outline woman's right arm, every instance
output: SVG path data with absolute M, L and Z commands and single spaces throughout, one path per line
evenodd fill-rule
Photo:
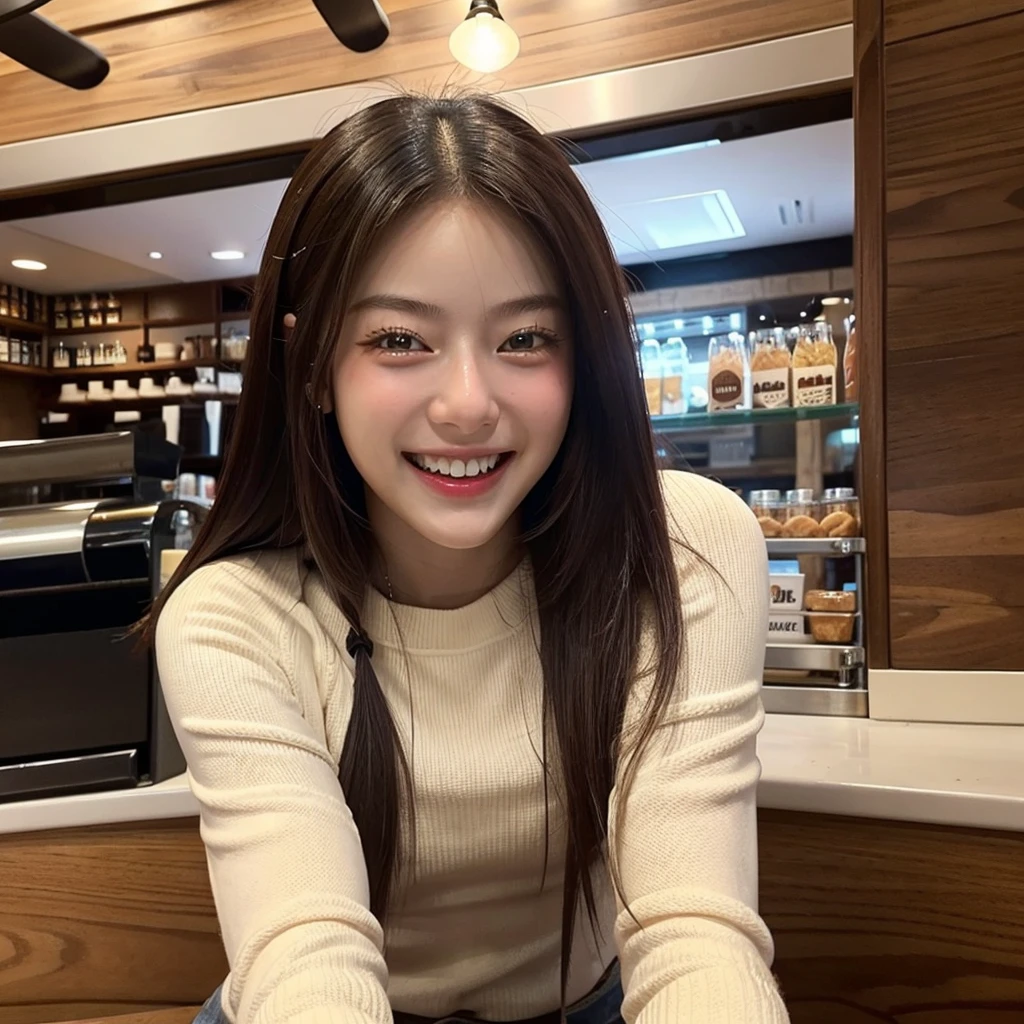
M 367 875 L 358 833 L 337 778 L 337 767 L 323 741 L 307 720 L 293 680 L 314 670 L 308 640 L 302 644 L 292 621 L 262 588 L 251 586 L 243 568 L 221 563 L 198 569 L 171 597 L 160 616 L 156 637 L 157 661 L 170 716 L 187 761 L 192 789 L 200 804 L 200 831 L 206 847 L 212 888 L 231 972 L 226 1004 L 238 1024 L 391 1024 L 381 927 L 370 912 Z

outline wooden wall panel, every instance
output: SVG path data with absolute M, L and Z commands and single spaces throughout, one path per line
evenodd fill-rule
M 776 967 L 794 1024 L 1020 1024 L 1024 1008 L 1024 835 L 767 811 L 760 814 L 761 909 L 776 939 Z M 0 1024 L 33 1024 L 149 1011 L 134 1024 L 182 1024 L 191 1017 L 157 1011 L 199 1005 L 226 974 L 196 818 L 169 822 L 0 837 Z
M 897 668 L 1024 670 L 1024 289 L 1020 286 L 1024 244 L 1024 12 L 886 46 L 887 283 L 886 380 L 892 665 Z
M 226 976 L 227 966 L 218 932 L 197 818 L 170 822 L 0 836 L 0 1024 L 32 1024 L 201 1004 Z
M 1024 10 L 1024 4 L 1019 0 L 981 0 L 969 3 L 964 0 L 885 0 L 885 28 L 887 41 L 892 42 L 932 33 L 1014 13 Z
M 855 202 L 854 258 L 857 341 L 858 398 L 861 403 L 859 465 L 861 511 L 865 537 L 869 538 L 865 595 L 867 656 L 870 669 L 890 667 L 887 526 L 885 390 L 884 370 L 885 294 L 885 248 L 884 77 L 883 0 L 857 0 L 854 22 L 855 76 L 854 86 Z
M 0 368 L 0 441 L 37 438 L 38 434 L 37 405 L 39 397 L 39 390 L 36 378 L 26 375 L 17 375 L 11 371 Z
M 1 59 L 0 143 L 373 79 L 385 79 L 406 88 L 438 90 L 447 83 L 472 84 L 491 89 L 517 88 L 795 34 L 851 21 L 852 0 L 641 0 L 503 0 L 502 11 L 523 38 L 521 56 L 499 75 L 478 77 L 457 68 L 447 50 L 447 36 L 468 9 L 465 0 L 385 0 L 392 27 L 391 39 L 380 49 L 361 56 L 342 49 L 308 0 L 225 0 L 197 5 L 162 0 L 54 0 L 46 13 L 62 26 L 89 25 L 82 35 L 109 55 L 112 69 L 108 80 L 94 90 L 77 94 Z
M 1020 1024 L 1024 1015 L 1024 836 L 876 820 L 766 812 L 760 814 L 761 909 L 776 939 L 776 969 L 793 1024 Z

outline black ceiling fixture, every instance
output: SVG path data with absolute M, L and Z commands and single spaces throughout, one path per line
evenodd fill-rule
M 26 67 L 64 85 L 83 90 L 95 87 L 105 79 L 109 71 L 109 64 L 104 56 L 95 48 L 34 12 L 49 0 L 0 0 L 0 52 Z
M 110 69 L 107 59 L 95 48 L 35 12 L 50 0 L 0 0 L 0 52 L 27 68 L 66 86 L 82 90 L 94 88 L 106 78 Z M 378 48 L 389 36 L 388 20 L 377 0 L 313 0 L 315 6 L 337 39 L 348 49 L 362 53 Z
M 337 39 L 347 48 L 356 52 L 368 52 L 382 45 L 389 35 L 389 25 L 387 17 L 377 0 L 313 0 L 317 9 Z

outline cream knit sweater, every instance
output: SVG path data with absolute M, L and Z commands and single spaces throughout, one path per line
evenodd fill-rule
M 157 654 L 162 684 L 198 801 L 213 890 L 230 967 L 222 1008 L 238 1024 L 388 1024 L 392 1008 L 433 1017 L 467 1009 L 490 1021 L 518 1020 L 558 1008 L 563 817 L 554 798 L 550 815 L 551 857 L 543 883 L 545 811 L 540 751 L 541 681 L 531 576 L 525 565 L 483 598 L 457 611 L 393 606 L 373 590 L 367 597 L 364 623 L 375 644 L 374 666 L 391 706 L 414 772 L 417 831 L 414 872 L 397 883 L 386 939 L 368 908 L 367 878 L 359 838 L 336 775 L 352 702 L 352 661 L 345 652 L 346 623 L 315 572 L 305 570 L 295 549 L 234 558 L 198 569 L 171 597 L 158 623 Z M 620 842 L 622 880 L 634 921 L 601 877 L 601 935 L 578 925 L 568 995 L 572 1001 L 589 991 L 616 954 L 622 962 L 625 1020 L 642 1024 L 784 1024 L 788 1019 L 770 972 L 772 941 L 757 912 L 755 790 L 759 774 L 754 741 L 763 718 L 759 697 L 768 594 L 764 543 L 752 514 L 728 491 L 697 476 L 664 472 L 662 482 L 672 532 L 713 565 L 676 546 L 684 620 L 684 654 L 676 695 L 636 778 L 622 820 L 611 822 L 612 840 Z M 643 699 L 637 686 L 629 715 Z

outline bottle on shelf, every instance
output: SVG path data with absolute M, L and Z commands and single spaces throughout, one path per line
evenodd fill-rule
M 57 296 L 54 300 L 54 314 L 53 325 L 55 330 L 66 330 L 69 326 L 69 321 L 67 300 L 62 296 Z
M 72 297 L 69 307 L 69 327 L 73 329 L 85 328 L 86 324 L 86 313 L 81 298 L 77 295 Z
M 22 342 L 17 336 L 11 335 L 9 339 L 9 362 L 12 364 L 21 364 L 22 358 Z
M 126 349 L 120 340 L 116 340 L 112 346 L 111 355 L 111 364 L 116 365 L 125 365 L 128 361 L 128 355 Z
M 147 335 L 142 342 L 138 346 L 136 352 L 136 361 L 139 363 L 153 363 L 155 360 L 155 351 L 149 340 Z
M 10 359 L 10 345 L 9 338 L 5 329 L 0 328 L 0 364 L 9 363 Z
M 856 315 L 851 313 L 845 322 L 847 337 L 843 360 L 844 394 L 845 401 L 851 403 L 859 401 L 859 384 L 857 372 L 857 344 Z
M 122 319 L 122 306 L 113 293 L 108 293 L 103 312 L 103 323 L 110 325 L 119 324 Z
M 33 296 L 32 317 L 33 321 L 38 324 L 43 325 L 47 322 L 46 311 L 46 305 L 44 297 L 36 292 Z
M 74 360 L 73 356 L 74 350 L 66 346 L 63 339 L 59 339 L 56 345 L 50 349 L 50 366 L 54 369 L 70 369 L 74 364 Z
M 88 327 L 98 327 L 103 326 L 104 320 L 104 310 L 97 295 L 93 293 L 90 298 L 89 304 L 88 321 Z
M 76 359 L 76 365 L 80 367 L 89 367 L 94 366 L 92 350 L 90 346 L 87 342 L 83 341 L 78 348 Z
M 93 366 L 105 366 L 110 364 L 109 349 L 106 343 L 102 341 L 95 346 L 93 357 Z
M 0 283 L 0 316 L 10 316 L 10 287 L 5 283 Z
M 650 415 L 654 416 L 662 414 L 663 396 L 663 374 L 664 370 L 660 344 L 654 339 L 647 339 L 642 343 L 640 353 L 640 360 L 648 411 Z
M 662 383 L 662 413 L 666 415 L 682 415 L 688 411 L 688 351 L 682 337 L 669 337 L 661 347 L 661 357 L 663 374 Z

